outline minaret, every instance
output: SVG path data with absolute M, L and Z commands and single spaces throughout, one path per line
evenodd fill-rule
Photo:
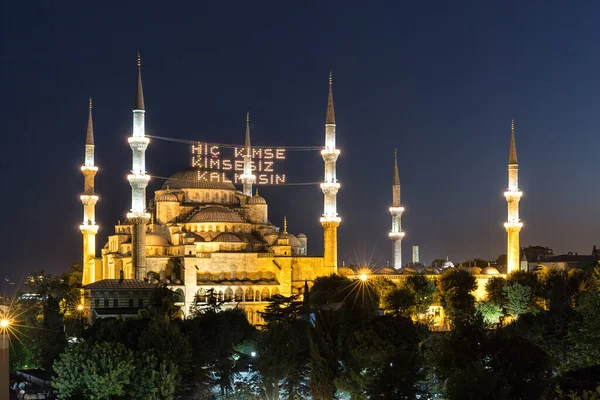
M 504 194 L 508 205 L 508 217 L 507 221 L 504 225 L 507 232 L 507 273 L 509 273 L 520 270 L 520 259 L 519 255 L 520 249 L 519 234 L 523 224 L 519 221 L 519 204 L 522 194 L 518 186 L 518 167 L 514 128 L 514 119 L 511 125 L 511 140 L 508 167 L 508 188 Z
M 255 177 L 252 173 L 252 153 L 250 141 L 249 111 L 246 116 L 246 133 L 244 150 L 243 161 L 243 165 L 244 170 L 242 175 L 240 175 L 240 179 L 243 185 L 243 194 L 249 197 L 252 197 L 252 186 L 255 180 Z
M 83 236 L 83 271 L 82 284 L 85 285 L 96 281 L 95 272 L 95 259 L 96 251 L 95 238 L 99 227 L 96 223 L 95 218 L 95 207 L 98 197 L 95 193 L 95 186 L 94 179 L 98 169 L 94 164 L 94 143 L 92 113 L 92 101 L 90 97 L 89 106 L 89 111 L 85 150 L 85 160 L 81 170 L 84 176 L 84 191 L 80 198 L 83 205 L 83 224 L 79 227 Z
M 325 147 L 321 152 L 324 163 L 324 182 L 320 185 L 324 196 L 324 211 L 323 216 L 319 219 L 324 229 L 324 267 L 330 267 L 337 271 L 337 229 L 341 221 L 337 213 L 336 198 L 340 185 L 336 176 L 336 161 L 340 153 L 336 146 L 336 128 L 332 88 L 332 75 L 330 72 L 329 79 L 329 86 L 328 101 L 325 128 Z
M 400 195 L 400 183 L 397 156 L 397 152 L 395 149 L 394 154 L 394 172 L 392 188 L 392 205 L 389 209 L 392 217 L 392 225 L 390 233 L 389 231 L 389 236 L 392 240 L 392 263 L 393 268 L 398 269 L 402 268 L 402 254 L 401 243 L 405 234 L 402 230 L 401 225 L 401 216 L 405 209 L 401 206 Z
M 147 223 L 150 218 L 150 214 L 146 212 L 146 188 L 150 179 L 149 175 L 146 174 L 145 161 L 145 151 L 149 143 L 149 139 L 145 135 L 145 111 L 141 73 L 141 61 L 138 53 L 137 84 L 135 94 L 133 112 L 133 135 L 127 139 L 132 150 L 132 173 L 127 176 L 132 189 L 132 201 L 131 212 L 127 214 L 127 217 L 133 225 L 132 238 L 132 266 L 136 279 L 143 280 L 146 276 L 146 251 L 145 247 L 146 227 Z

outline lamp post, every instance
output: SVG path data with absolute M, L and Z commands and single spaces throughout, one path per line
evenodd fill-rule
M 9 392 L 10 388 L 9 383 L 9 344 L 8 337 L 10 324 L 10 320 L 6 318 L 2 318 L 0 321 L 0 399 L 9 399 Z M 2 392 L 5 395 L 1 395 Z
M 84 327 L 84 306 L 83 304 L 79 304 L 78 306 L 77 304 L 77 308 L 79 323 L 79 327 L 80 331 L 79 333 L 82 337 L 83 333 Z

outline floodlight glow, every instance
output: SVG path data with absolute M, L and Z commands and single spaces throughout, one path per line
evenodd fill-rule
M 359 279 L 364 282 L 368 279 L 368 276 L 365 274 L 361 274 L 360 276 L 359 274 Z
M 8 319 L 4 318 L 0 320 L 0 328 L 5 329 L 10 325 L 10 321 Z

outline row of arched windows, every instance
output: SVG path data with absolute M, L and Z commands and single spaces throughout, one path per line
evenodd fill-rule
M 275 287 L 272 291 L 266 287 L 261 290 L 259 290 L 252 288 L 247 288 L 246 290 L 239 288 L 234 289 L 229 287 L 224 290 L 226 291 L 218 290 L 212 290 L 218 301 L 235 302 L 254 302 L 269 301 L 272 295 L 279 294 L 279 289 Z M 210 289 L 206 290 L 202 288 L 197 292 L 197 302 L 206 302 Z
M 246 226 L 234 225 L 230 226 L 226 225 L 202 225 L 198 226 L 197 224 L 190 224 L 186 229 L 192 232 L 250 232 L 250 226 Z
M 236 203 L 236 196 L 231 193 L 219 192 L 215 192 L 211 195 L 208 191 L 204 193 L 203 199 L 199 193 L 195 193 L 193 196 L 189 195 L 189 199 L 197 202 L 201 202 L 210 203 L 210 202 L 217 203 Z

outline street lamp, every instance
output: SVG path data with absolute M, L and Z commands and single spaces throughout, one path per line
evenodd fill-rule
M 0 398 L 8 398 L 9 384 L 9 345 L 8 336 L 11 322 L 8 318 L 4 317 L 0 320 L 0 391 L 4 393 L 8 397 L 0 396 Z

